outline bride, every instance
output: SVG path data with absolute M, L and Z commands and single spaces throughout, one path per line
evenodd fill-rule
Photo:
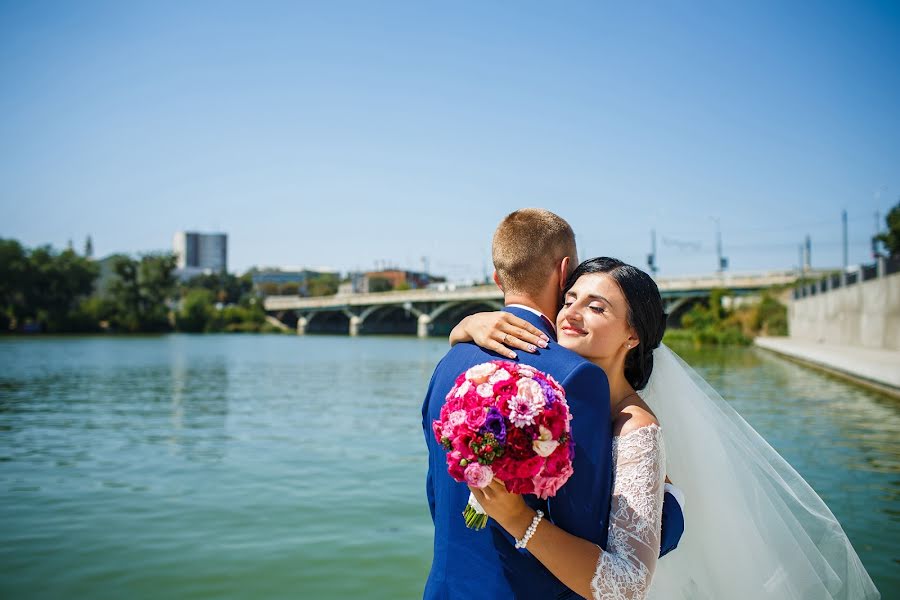
M 562 530 L 546 520 L 535 519 L 534 511 L 496 479 L 485 490 L 471 489 L 486 513 L 517 539 L 531 533 L 527 549 L 567 586 L 584 597 L 637 600 L 648 598 L 685 599 L 879 599 L 878 593 L 834 515 L 801 476 L 707 384 L 661 341 L 666 326 L 662 302 L 656 283 L 644 271 L 605 256 L 585 261 L 572 273 L 564 288 L 564 304 L 555 321 L 560 345 L 574 351 L 603 368 L 609 379 L 615 479 L 612 496 L 607 550 Z M 544 343 L 539 330 L 508 312 L 476 314 L 466 318 L 451 332 L 451 343 L 470 341 L 514 359 L 512 348 L 533 352 Z M 668 474 L 685 494 L 685 531 L 678 549 L 658 560 L 664 482 Z

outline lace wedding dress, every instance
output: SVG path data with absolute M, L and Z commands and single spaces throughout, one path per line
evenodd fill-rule
M 606 552 L 602 552 L 591 585 L 594 600 L 640 600 L 645 598 L 658 560 L 661 541 L 661 525 L 666 461 L 661 428 L 653 423 L 613 438 L 613 466 L 615 478 L 611 502 L 608 547 Z

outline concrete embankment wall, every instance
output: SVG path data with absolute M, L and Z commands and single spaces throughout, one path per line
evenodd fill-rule
M 789 305 L 788 311 L 790 336 L 797 339 L 823 343 L 889 350 L 900 350 L 900 272 L 835 289 L 814 295 L 792 300 Z

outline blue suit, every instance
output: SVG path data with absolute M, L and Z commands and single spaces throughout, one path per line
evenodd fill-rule
M 504 358 L 468 342 L 452 347 L 434 371 L 422 410 L 424 432 L 429 452 L 429 463 L 426 490 L 435 529 L 433 561 L 423 596 L 426 600 L 515 598 L 526 599 L 578 598 L 526 550 L 515 550 L 514 539 L 491 519 L 486 530 L 476 531 L 466 528 L 461 514 L 468 501 L 469 491 L 465 484 L 456 482 L 447 474 L 446 453 L 434 439 L 431 427 L 458 375 L 476 364 Z M 606 547 L 612 480 L 608 381 L 602 369 L 552 341 L 547 348 L 533 354 L 518 352 L 518 360 L 551 375 L 563 385 L 573 418 L 572 433 L 576 450 L 573 462 L 574 474 L 552 499 L 542 501 L 534 496 L 524 496 L 531 508 L 542 508 L 552 522 L 570 533 Z M 507 306 L 506 311 L 524 319 L 554 339 L 556 334 L 540 317 L 524 309 Z M 680 538 L 678 509 L 674 525 L 668 528 Z M 663 548 L 674 547 L 664 530 Z

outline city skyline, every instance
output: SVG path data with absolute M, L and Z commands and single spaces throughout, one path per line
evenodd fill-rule
M 795 268 L 805 235 L 812 236 L 812 267 L 839 267 L 842 261 L 841 210 L 849 212 L 849 264 L 869 262 L 877 210 L 883 218 L 900 197 L 900 8 L 892 3 L 817 6 L 815 11 L 773 2 L 742 6 L 657 4 L 653 7 L 571 5 L 385 4 L 227 6 L 200 2 L 185 6 L 90 2 L 55 6 L 0 4 L 0 200 L 4 215 L 0 236 L 61 248 L 92 236 L 95 256 L 169 249 L 177 230 L 227 232 L 229 269 L 241 273 L 251 266 L 323 265 L 343 272 L 371 270 L 380 262 L 419 271 L 426 256 L 430 271 L 460 281 L 490 274 L 490 238 L 498 221 L 516 207 L 543 206 L 571 221 L 582 257 L 613 254 L 644 269 L 655 229 L 660 277 L 715 272 L 717 220 L 730 272 Z

